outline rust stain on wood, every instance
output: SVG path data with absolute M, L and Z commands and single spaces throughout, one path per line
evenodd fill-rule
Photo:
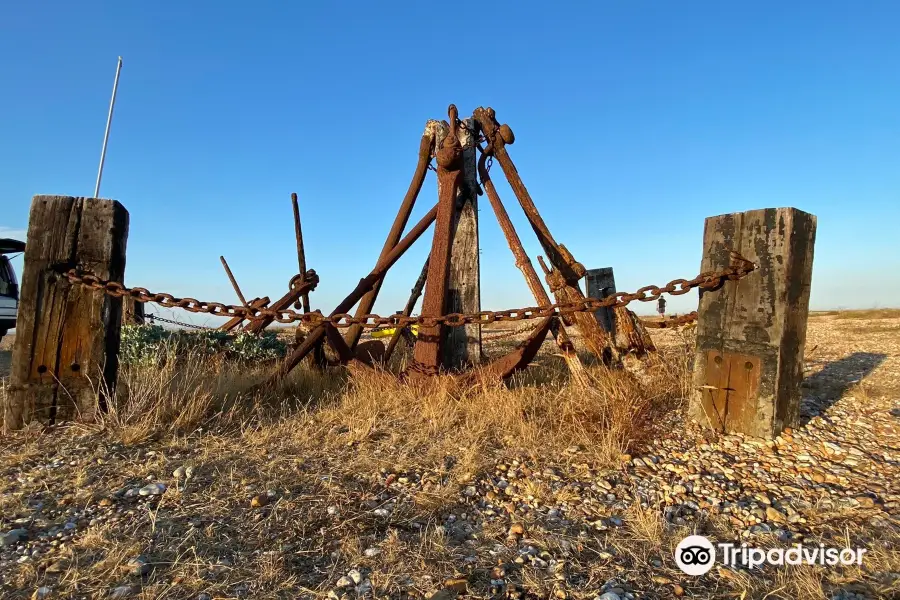
M 754 415 L 726 422 L 725 427 L 750 435 L 769 437 L 794 424 L 799 416 L 800 393 L 799 386 L 802 376 L 802 358 L 805 344 L 816 222 L 815 216 L 793 208 L 756 210 L 707 218 L 704 229 L 702 271 L 713 271 L 731 266 L 735 252 L 757 265 L 752 274 L 736 282 L 728 282 L 717 290 L 701 290 L 700 295 L 694 382 L 697 389 L 691 403 L 692 416 L 704 423 L 710 417 L 709 392 L 702 389 L 709 381 L 706 353 L 712 350 L 724 353 L 754 356 L 760 360 Z
M 707 353 L 706 368 L 706 383 L 703 389 L 703 398 L 704 406 L 715 427 L 721 431 L 744 431 L 751 430 L 756 426 L 761 368 L 761 358 L 744 354 L 721 352 L 712 350 Z

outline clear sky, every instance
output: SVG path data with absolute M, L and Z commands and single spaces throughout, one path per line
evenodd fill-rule
M 704 217 L 758 208 L 794 206 L 818 216 L 811 308 L 900 306 L 900 256 L 897 231 L 900 208 L 900 4 L 893 2 L 635 2 L 435 4 L 419 2 L 85 2 L 6 2 L 0 12 L 0 234 L 24 231 L 33 194 L 92 195 L 117 56 L 124 59 L 101 195 L 121 201 L 131 214 L 126 283 L 207 300 L 237 302 L 217 259 L 224 254 L 248 296 L 280 296 L 297 270 L 289 193 L 299 193 L 309 264 L 322 278 L 311 304 L 327 313 L 372 268 L 414 169 L 418 142 L 427 118 L 444 118 L 451 101 L 465 117 L 478 105 L 492 106 L 517 135 L 510 153 L 552 232 L 589 268 L 614 266 L 620 292 L 698 273 Z M 481 198 L 482 294 L 484 308 L 508 308 L 533 304 L 485 199 Z M 427 252 L 430 233 L 390 272 L 376 309 L 385 314 L 401 309 Z M 533 259 L 539 250 L 510 189 L 498 188 Z M 437 198 L 431 172 L 413 219 L 424 213 Z M 694 294 L 669 300 L 670 311 L 684 312 L 697 306 Z M 204 317 L 189 316 L 192 323 L 215 323 Z

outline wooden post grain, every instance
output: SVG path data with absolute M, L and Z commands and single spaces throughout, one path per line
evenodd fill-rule
M 727 282 L 716 291 L 701 291 L 691 413 L 700 422 L 720 431 L 737 432 L 760 437 L 772 437 L 798 422 L 800 393 L 817 217 L 793 208 L 777 208 L 722 215 L 706 219 L 701 272 L 728 268 L 736 260 L 733 251 L 757 266 L 750 275 L 736 282 Z
M 104 392 L 112 392 L 116 383 L 123 301 L 70 282 L 62 273 L 71 268 L 83 270 L 110 281 L 123 282 L 129 217 L 124 207 L 114 200 L 60 196 L 34 196 L 31 208 L 28 232 L 29 244 L 25 253 L 23 277 L 9 390 L 3 406 L 4 430 L 18 429 L 34 421 L 47 424 L 70 419 L 91 420 L 104 401 Z
M 476 164 L 476 143 L 473 119 L 463 120 L 463 126 L 458 129 L 458 137 L 463 148 L 463 167 L 457 195 L 457 209 L 454 213 L 450 268 L 447 292 L 446 312 L 470 314 L 480 312 L 480 269 Z M 481 340 L 481 327 L 478 323 L 449 329 L 443 348 L 442 364 L 445 369 L 458 370 L 481 362 L 482 351 Z M 438 133 L 438 148 L 448 129 L 442 123 Z
M 142 325 L 146 323 L 145 314 L 145 307 L 144 303 L 135 301 L 135 299 L 130 297 L 123 297 L 122 322 L 124 324 L 135 325 Z

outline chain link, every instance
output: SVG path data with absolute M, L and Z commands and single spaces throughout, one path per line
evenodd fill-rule
M 680 316 L 674 317 L 660 321 L 641 321 L 643 326 L 646 328 L 659 329 L 671 328 L 689 324 L 696 322 L 699 317 L 698 313 L 696 311 Z
M 147 313 L 141 316 L 143 319 L 155 322 L 156 321 L 167 323 L 200 330 L 214 329 L 199 325 L 163 318 L 150 313 Z M 125 311 L 125 316 L 131 319 L 136 319 L 136 315 L 134 313 Z
M 145 314 L 144 318 L 154 322 L 158 321 L 181 326 L 184 327 L 200 330 L 207 330 L 212 328 L 194 324 L 182 322 L 176 320 L 172 320 L 161 317 L 151 314 Z
M 495 322 L 518 321 L 583 312 L 593 312 L 603 308 L 626 306 L 634 300 L 645 302 L 655 301 L 664 294 L 683 295 L 696 288 L 707 289 L 719 288 L 726 280 L 735 281 L 747 276 L 755 267 L 747 261 L 737 261 L 740 265 L 719 271 L 702 273 L 690 280 L 676 279 L 661 287 L 653 285 L 645 286 L 633 293 L 620 292 L 602 299 L 588 298 L 573 302 L 552 304 L 545 307 L 531 307 L 464 314 L 456 313 L 435 317 L 422 316 L 414 317 L 396 314 L 386 318 L 372 313 L 355 317 L 347 313 L 325 316 L 319 311 L 303 313 L 290 309 L 278 310 L 231 305 L 215 302 L 205 302 L 192 298 L 181 298 L 165 293 L 154 293 L 142 287 L 128 288 L 118 282 L 103 280 L 94 275 L 72 269 L 64 273 L 70 282 L 119 298 L 128 296 L 138 302 L 152 302 L 169 309 L 178 308 L 191 312 L 231 318 L 238 317 L 251 320 L 269 318 L 282 323 L 304 322 L 312 324 L 327 322 L 340 329 L 359 324 L 368 330 L 383 327 L 404 327 L 416 324 L 426 327 L 444 325 L 453 327 L 471 324 L 486 324 Z

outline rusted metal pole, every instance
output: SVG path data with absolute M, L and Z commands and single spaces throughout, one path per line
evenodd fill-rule
M 319 277 L 314 270 L 309 270 L 303 275 L 298 275 L 293 278 L 290 283 L 290 289 L 283 297 L 273 303 L 270 309 L 276 311 L 286 310 L 306 293 L 315 289 L 319 281 Z M 245 329 L 246 332 L 254 334 L 261 332 L 275 321 L 275 318 L 271 316 L 267 316 L 260 318 L 253 318 L 250 323 Z
M 359 281 L 356 287 L 332 312 L 330 316 L 346 313 L 352 307 L 383 278 L 389 269 L 428 228 L 435 221 L 438 210 L 437 204 L 412 228 L 376 266 L 369 275 Z M 303 342 L 287 357 L 278 370 L 267 383 L 274 383 L 284 378 L 315 346 L 325 336 L 325 328 L 322 324 L 313 329 Z
M 300 274 L 306 273 L 306 261 L 299 210 L 298 197 L 296 193 L 292 193 L 291 196 L 294 219 L 299 271 Z M 301 298 L 302 306 L 304 313 L 310 313 L 309 293 L 305 293 Z M 298 302 L 295 308 L 300 308 L 300 302 Z
M 439 200 L 425 291 L 421 313 L 422 317 L 437 317 L 443 315 L 446 304 L 452 240 L 452 225 L 454 213 L 456 209 L 456 199 L 461 171 L 463 150 L 457 134 L 458 113 L 455 105 L 450 105 L 448 112 L 450 123 L 450 133 L 444 138 L 441 148 L 437 151 Z M 413 372 L 427 374 L 437 373 L 441 362 L 441 348 L 445 327 L 441 325 L 420 325 L 419 332 L 414 352 Z
M 528 338 L 518 345 L 514 351 L 493 361 L 481 369 L 464 374 L 463 379 L 469 383 L 475 382 L 479 379 L 507 379 L 516 372 L 527 367 L 539 351 L 553 322 L 557 320 L 553 317 L 547 317 L 542 320 Z
M 422 294 L 427 277 L 429 261 L 427 257 L 421 272 L 411 291 L 410 296 L 402 313 L 405 316 L 409 316 L 414 309 L 415 305 Z M 396 327 L 384 353 L 384 362 L 386 363 L 390 358 L 399 340 L 403 335 L 406 328 Z
M 488 152 L 497 158 L 528 220 L 552 264 L 556 267 L 560 264 L 570 271 L 572 270 L 568 263 L 566 253 L 555 240 L 544 222 L 505 148 L 506 144 L 512 144 L 515 139 L 512 130 L 506 125 L 499 125 L 495 118 L 495 111 L 491 108 L 479 108 L 475 110 L 474 116 L 489 143 Z M 567 280 L 577 281 L 583 274 L 572 273 L 564 273 Z
M 295 237 L 297 246 L 297 250 L 299 273 L 306 273 L 306 260 L 299 209 L 298 197 L 296 193 L 292 193 L 291 196 L 295 230 Z M 313 365 L 318 368 L 322 368 L 327 365 L 327 361 L 322 344 L 315 346 Z M 294 304 L 294 308 L 298 309 L 302 308 L 304 313 L 310 313 L 309 293 L 304 293 Z M 295 339 L 298 343 L 305 337 L 306 332 L 302 323 L 297 326 L 295 334 Z
M 224 331 L 229 331 L 241 325 L 245 319 L 244 316 L 236 316 L 231 319 L 219 327 L 218 329 Z M 268 306 L 270 302 L 270 298 L 266 296 L 262 298 L 257 298 L 249 302 L 248 306 L 249 308 L 258 309 L 264 308 Z
M 563 302 L 573 302 L 586 299 L 579 286 L 579 281 L 584 275 L 586 271 L 583 265 L 577 262 L 565 247 L 554 240 L 523 183 L 505 147 L 514 142 L 515 137 L 508 125 L 500 125 L 496 122 L 494 109 L 478 107 L 473 114 L 489 144 L 484 152 L 497 158 L 522 208 L 555 270 L 549 274 L 548 283 L 557 300 Z M 567 324 L 574 321 L 578 326 L 589 349 L 606 363 L 618 361 L 618 354 L 608 335 L 597 322 L 593 315 L 586 313 L 576 313 L 569 319 L 565 320 Z
M 224 257 L 225 256 L 220 256 L 220 260 L 233 287 L 242 305 L 246 307 L 249 306 L 227 262 Z
M 500 227 L 515 258 L 515 265 L 522 273 L 538 305 L 542 307 L 551 305 L 551 301 L 537 274 L 529 257 L 525 250 L 509 216 L 490 177 L 486 164 L 487 156 L 479 146 L 482 152 L 478 165 L 482 185 L 488 197 Z M 574 379 L 584 381 L 584 370 L 578 358 L 575 348 L 559 320 L 554 318 L 549 326 Z
M 435 136 L 434 128 L 429 122 L 421 138 L 416 169 L 406 194 L 379 256 L 377 265 L 393 250 L 400 240 L 426 176 L 431 159 Z M 381 286 L 380 279 L 359 301 L 355 316 L 359 316 L 370 313 L 374 305 Z M 350 327 L 344 337 L 351 349 L 355 349 L 363 330 L 363 326 L 355 325 Z

